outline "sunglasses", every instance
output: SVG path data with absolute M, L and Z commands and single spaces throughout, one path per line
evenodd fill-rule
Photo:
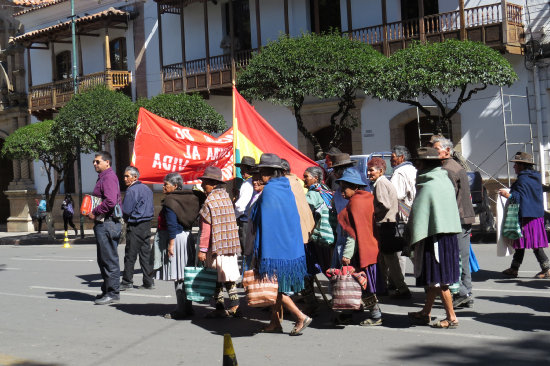
M 95 160 L 94 159 L 93 164 L 95 164 L 99 165 L 102 161 L 100 160 Z

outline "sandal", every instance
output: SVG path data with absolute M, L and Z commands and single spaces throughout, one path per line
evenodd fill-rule
M 419 312 L 409 312 L 408 315 L 409 321 L 411 324 L 418 325 L 429 325 L 431 321 L 431 317 L 432 316 L 423 314 L 421 311 L 417 311 Z
M 242 317 L 242 314 L 239 307 L 235 308 L 237 309 L 230 309 L 226 311 L 227 316 L 229 317 L 238 318 Z
M 518 277 L 518 269 L 516 269 L 511 267 L 501 272 L 503 273 L 503 274 L 508 276 L 514 278 Z
M 459 324 L 458 320 L 456 320 L 452 321 L 448 319 L 444 319 L 433 323 L 430 325 L 432 328 L 449 329 L 455 329 L 457 328 Z
M 550 270 L 543 270 L 535 275 L 535 278 L 542 279 L 550 279 Z
M 306 317 L 302 323 L 302 325 L 299 329 L 296 323 L 294 327 L 292 330 L 289 335 L 292 336 L 297 336 L 302 335 L 302 331 L 310 325 L 313 319 L 309 317 Z

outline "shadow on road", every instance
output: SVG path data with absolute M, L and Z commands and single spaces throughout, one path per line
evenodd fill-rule
M 550 306 L 548 305 L 548 301 L 542 301 L 541 302 L 542 298 L 531 296 L 510 296 L 502 297 L 482 296 L 478 296 L 475 298 L 484 299 L 492 302 L 513 305 L 517 305 L 529 308 L 536 312 L 550 312 Z
M 550 289 L 550 281 L 542 279 L 533 279 L 531 278 L 527 279 L 516 278 L 512 279 L 495 281 L 497 283 L 509 283 L 507 284 L 515 283 L 517 286 L 540 290 Z
M 95 300 L 95 296 L 90 294 L 74 291 L 52 291 L 50 292 L 46 292 L 47 296 L 48 294 L 50 298 L 53 298 L 62 300 L 85 301 L 90 302 L 94 300 Z
M 462 349 L 458 346 L 451 344 L 447 345 L 435 344 L 419 344 L 411 349 L 406 349 L 396 350 L 397 355 L 393 357 L 395 363 L 413 363 L 418 364 L 423 361 L 427 364 L 435 364 L 434 363 L 454 366 L 475 365 L 540 365 L 547 364 L 548 360 L 548 350 L 550 347 L 550 338 L 538 335 L 526 338 L 522 335 L 520 340 L 512 340 L 507 342 L 497 341 L 491 343 L 483 342 L 478 347 L 470 346 L 466 349 Z

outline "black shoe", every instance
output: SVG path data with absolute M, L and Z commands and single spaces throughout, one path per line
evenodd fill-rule
M 112 297 L 108 295 L 106 295 L 99 299 L 97 299 L 95 300 L 95 304 L 98 305 L 106 305 L 119 302 L 119 298 L 117 297 Z
M 123 291 L 133 289 L 133 284 L 131 283 L 127 283 L 121 282 L 120 284 L 119 291 Z
M 153 284 L 151 285 L 142 285 L 137 287 L 137 289 L 142 290 L 153 290 L 155 289 L 155 285 Z M 122 285 L 121 287 L 121 292 L 122 290 Z
M 392 294 L 391 293 L 390 298 L 393 299 L 411 299 L 412 297 L 412 295 L 410 291 L 408 290 L 401 292 L 398 290 L 397 290 Z
M 464 304 L 469 304 L 471 300 L 472 302 L 472 307 L 473 305 L 473 301 L 472 296 L 468 294 L 469 295 L 458 295 L 454 297 L 453 302 L 453 308 L 456 308 L 460 306 L 464 306 Z
M 100 299 L 105 296 L 105 293 L 102 293 L 97 295 L 96 294 L 95 299 Z

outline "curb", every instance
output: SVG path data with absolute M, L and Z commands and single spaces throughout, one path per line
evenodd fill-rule
M 4 237 L 0 238 L 0 245 L 38 245 L 55 244 L 64 245 L 64 236 L 56 236 L 56 239 L 51 239 L 48 235 L 40 236 L 34 234 L 29 235 L 21 235 L 8 237 Z M 86 236 L 83 238 L 77 238 L 69 239 L 69 243 L 72 245 L 87 244 L 95 244 L 96 242 L 94 236 Z

